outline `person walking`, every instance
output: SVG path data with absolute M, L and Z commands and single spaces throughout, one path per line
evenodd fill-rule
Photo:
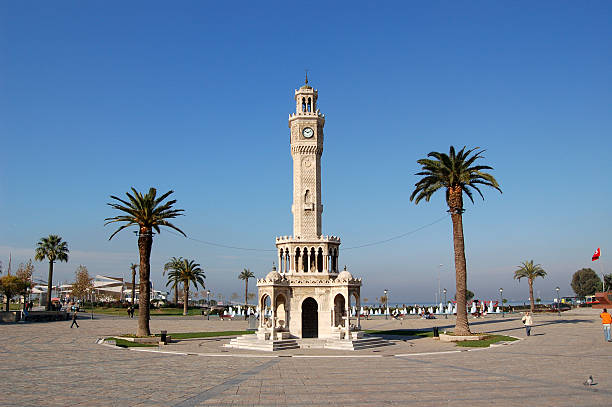
M 530 336 L 531 330 L 531 328 L 533 324 L 533 320 L 530 312 L 529 311 L 525 313 L 526 314 L 522 317 L 522 321 L 526 329 L 526 335 L 529 336 Z
M 77 328 L 79 328 L 79 326 L 77 322 L 77 311 L 75 310 L 73 314 L 72 321 L 72 323 L 70 327 L 71 328 L 74 326 L 72 325 L 76 325 Z
M 602 322 L 605 339 L 608 342 L 612 342 L 611 334 L 612 316 L 610 313 L 608 313 L 606 308 L 605 307 L 600 315 L 601 320 L 602 318 Z

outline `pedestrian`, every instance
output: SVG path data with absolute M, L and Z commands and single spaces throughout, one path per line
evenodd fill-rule
M 73 314 L 72 321 L 72 323 L 70 327 L 71 328 L 74 326 L 72 325 L 76 325 L 77 328 L 79 328 L 79 326 L 77 322 L 76 323 L 77 319 L 77 314 L 76 310 Z
M 133 320 L 135 311 L 134 307 L 130 306 L 130 318 L 132 318 Z
M 602 323 L 604 332 L 605 340 L 608 342 L 612 342 L 611 333 L 612 317 L 610 313 L 608 313 L 606 308 L 605 307 L 600 315 L 601 320 L 602 318 Z
M 533 320 L 530 312 L 529 311 L 525 313 L 526 314 L 522 317 L 522 321 L 526 329 L 526 332 L 527 336 L 530 336 L 531 328 L 533 324 Z

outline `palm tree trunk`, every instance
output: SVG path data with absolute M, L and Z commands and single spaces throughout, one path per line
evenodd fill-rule
M 136 271 L 134 268 L 132 271 L 132 309 L 134 309 L 135 303 L 135 285 Z
M 453 227 L 453 238 L 455 259 L 456 281 L 456 290 L 457 312 L 456 323 L 454 331 L 455 335 L 471 335 L 467 317 L 466 290 L 467 290 L 466 265 L 463 229 L 462 220 L 463 205 L 462 204 L 462 192 L 460 188 L 458 191 L 450 190 L 449 197 L 449 205 Z
M 184 316 L 188 315 L 188 302 L 189 290 L 188 283 L 184 283 L 184 288 L 185 286 L 184 293 L 184 297 L 183 314 Z
M 178 307 L 179 303 L 178 296 L 179 298 L 179 293 L 178 295 L 179 290 L 178 281 L 174 287 L 175 292 L 174 295 L 175 303 L 175 307 Z
M 52 294 L 51 296 L 52 287 L 53 267 L 53 262 L 51 259 L 49 262 L 48 284 L 46 311 L 50 311 L 51 307 L 51 302 Z
M 530 278 L 528 278 L 529 289 L 530 301 L 530 310 L 532 315 L 535 309 L 534 299 L 533 292 L 533 280 Z
M 150 336 L 149 320 L 150 316 L 150 257 L 152 245 L 152 230 L 141 228 L 139 235 L 138 242 L 140 261 L 139 301 L 139 310 L 138 327 L 137 336 Z

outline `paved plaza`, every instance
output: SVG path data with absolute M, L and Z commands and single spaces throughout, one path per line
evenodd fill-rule
M 389 347 L 351 352 L 310 349 L 291 350 L 272 353 L 227 349 L 222 346 L 229 338 L 183 340 L 163 347 L 132 350 L 96 344 L 99 338 L 135 331 L 137 321 L 125 318 L 101 316 L 93 320 L 79 319 L 80 328 L 69 329 L 70 321 L 60 322 L 0 325 L 0 367 L 4 383 L 0 406 L 360 406 L 459 406 L 474 405 L 519 406 L 612 406 L 612 344 L 604 342 L 597 310 L 583 309 L 556 315 L 536 315 L 532 337 L 526 338 L 518 315 L 471 320 L 473 331 L 499 333 L 525 339 L 508 345 L 468 351 L 430 338 L 399 338 Z M 159 317 L 150 321 L 153 332 L 166 329 L 170 332 L 246 330 L 246 321 L 208 321 L 202 317 Z M 440 326 L 442 330 L 453 327 L 454 319 L 421 320 L 411 319 L 402 321 L 378 319 L 362 322 L 365 329 L 414 329 Z M 597 385 L 587 388 L 582 384 L 592 374 Z

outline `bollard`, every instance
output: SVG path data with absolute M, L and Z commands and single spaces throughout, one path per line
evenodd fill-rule
M 435 326 L 431 329 L 433 329 L 433 337 L 439 337 L 439 328 L 436 326 Z
M 167 332 L 166 330 L 162 330 L 160 333 L 160 342 L 167 344 Z

